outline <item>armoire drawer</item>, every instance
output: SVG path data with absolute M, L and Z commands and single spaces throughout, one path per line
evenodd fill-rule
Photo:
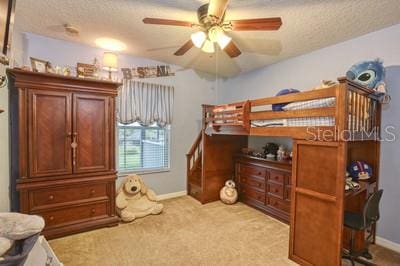
M 46 211 L 40 212 L 35 214 L 42 216 L 45 220 L 46 228 L 51 227 L 83 222 L 95 218 L 108 216 L 108 208 L 109 202 L 100 202 L 81 206 L 71 207 L 50 211 Z
M 92 183 L 94 184 L 72 185 L 62 186 L 58 187 L 35 190 L 30 191 L 29 194 L 31 204 L 30 208 L 33 209 L 40 207 L 45 207 L 49 205 L 65 203 L 79 201 L 104 197 L 107 197 L 107 183 Z
M 242 197 L 249 199 L 255 200 L 264 205 L 265 203 L 265 194 L 264 192 L 260 192 L 254 189 L 250 188 L 246 186 L 241 186 L 240 191 Z
M 265 168 L 252 165 L 241 164 L 240 167 L 240 172 L 241 174 L 250 175 L 256 176 L 264 178 L 265 176 L 266 170 Z
M 240 175 L 240 184 L 244 184 L 245 185 L 256 189 L 261 191 L 265 191 L 265 179 L 248 176 Z
M 287 213 L 291 212 L 290 211 L 290 204 L 282 200 L 272 196 L 268 196 L 270 197 L 267 197 L 267 205 L 269 205 L 269 206 L 283 211 Z

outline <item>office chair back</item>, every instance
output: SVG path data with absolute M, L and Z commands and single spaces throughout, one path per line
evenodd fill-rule
M 363 210 L 364 224 L 365 227 L 369 227 L 372 224 L 378 221 L 380 217 L 379 210 L 379 203 L 381 199 L 383 192 L 381 188 L 380 190 L 379 190 L 375 192 L 368 198 Z

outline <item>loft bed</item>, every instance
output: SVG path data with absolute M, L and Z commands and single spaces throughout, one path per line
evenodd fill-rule
M 204 121 L 207 134 L 237 135 L 268 136 L 283 136 L 295 139 L 310 139 L 318 136 L 318 140 L 376 140 L 379 136 L 379 131 L 381 108 L 378 96 L 374 95 L 374 91 L 344 78 L 338 78 L 339 83 L 333 87 L 278 96 L 220 105 L 204 105 Z M 271 105 L 288 103 L 282 111 L 272 111 Z

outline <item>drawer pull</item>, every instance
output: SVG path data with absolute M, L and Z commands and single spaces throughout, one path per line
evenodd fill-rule
M 54 198 L 53 194 L 52 196 L 51 194 L 48 198 L 49 200 L 53 200 Z
M 92 194 L 90 195 L 94 195 L 95 194 L 95 190 L 93 188 L 90 193 Z
M 93 207 L 93 209 L 91 209 L 91 213 L 94 214 L 96 213 L 96 211 Z
M 54 219 L 54 216 L 50 216 L 49 219 L 51 221 L 55 220 Z
M 280 191 L 277 189 L 275 189 L 275 193 L 278 193 Z
M 258 175 L 261 175 L 263 173 L 259 172 Z

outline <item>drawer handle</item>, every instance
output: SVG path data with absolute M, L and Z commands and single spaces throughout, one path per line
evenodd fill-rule
M 51 194 L 48 198 L 49 200 L 53 200 L 54 198 L 53 194 L 52 196 Z
M 96 213 L 96 209 L 92 208 L 94 209 L 91 209 L 91 213 L 94 214 Z
M 55 220 L 54 219 L 54 216 L 50 216 L 49 219 L 51 221 Z
M 261 187 L 261 184 L 260 183 L 256 184 L 260 187 Z
M 263 173 L 259 172 L 258 175 L 261 175 Z
M 277 189 L 275 189 L 275 193 L 278 193 L 280 191 Z
M 93 188 L 90 193 L 92 194 L 90 195 L 94 195 L 95 194 L 95 190 Z

